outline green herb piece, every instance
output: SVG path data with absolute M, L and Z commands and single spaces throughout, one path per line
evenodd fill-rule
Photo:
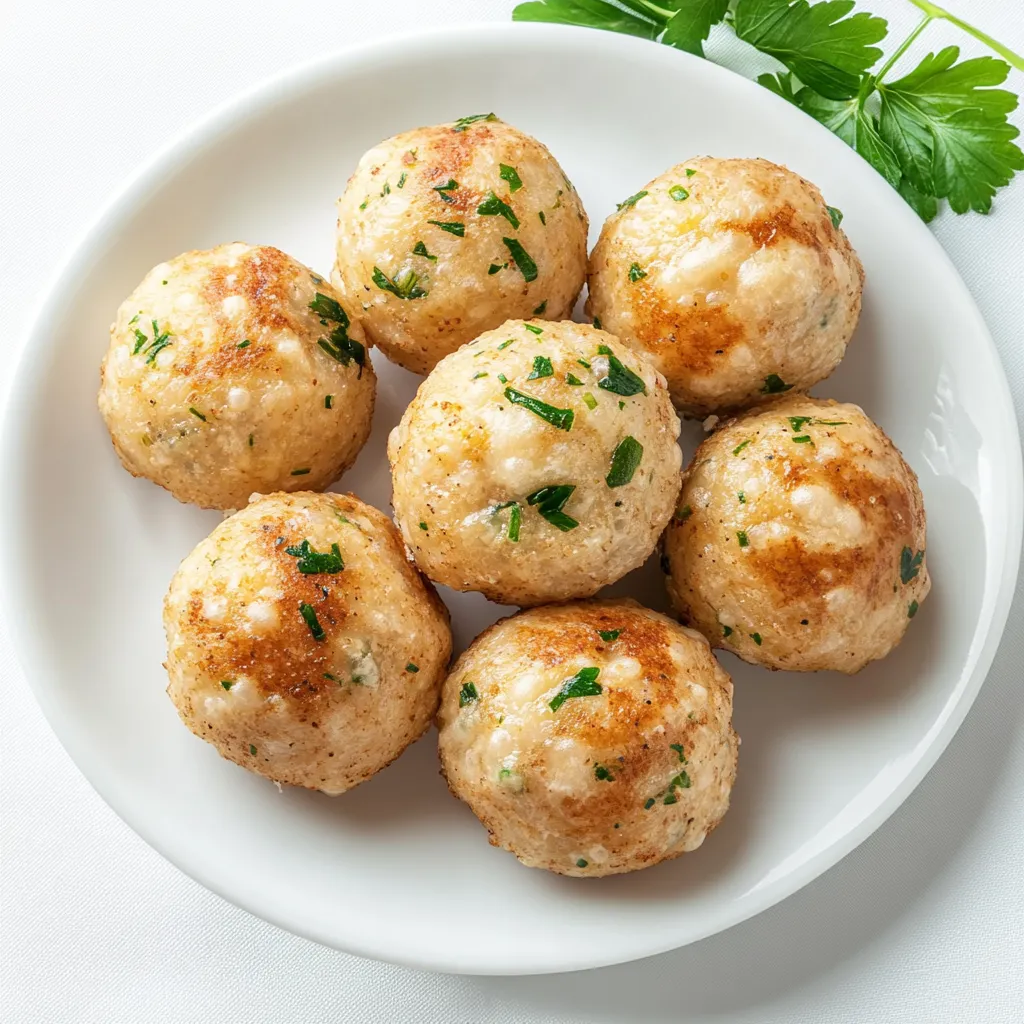
M 634 283 L 639 280 L 646 277 L 647 273 L 640 267 L 638 263 L 634 262 L 630 266 L 628 275 L 630 282 Z
M 628 397 L 641 393 L 646 394 L 646 386 L 642 379 L 619 360 L 608 346 L 602 344 L 598 349 L 598 353 L 608 357 L 609 367 L 607 375 L 598 381 L 598 387 L 616 394 Z
M 375 266 L 373 269 L 372 280 L 379 289 L 388 292 L 403 300 L 412 300 L 425 297 L 428 291 L 418 286 L 419 276 L 409 268 L 393 279 L 389 278 L 381 269 Z
M 583 386 L 583 382 L 572 373 L 568 372 L 566 376 L 566 383 L 570 386 Z
M 648 195 L 647 190 L 641 190 L 626 199 L 620 203 L 617 204 L 616 209 L 620 211 L 627 208 L 633 207 L 639 200 Z
M 683 201 L 689 198 L 689 191 L 680 184 L 674 184 L 668 191 L 670 196 L 674 201 L 679 202 Z
M 324 672 L 322 677 L 332 681 L 336 682 L 340 685 L 342 681 L 340 678 L 329 672 Z
M 390 194 L 391 190 L 389 182 L 385 182 L 379 197 L 383 197 Z
M 649 810 L 656 802 L 654 798 L 649 798 L 643 805 L 645 810 Z
M 586 868 L 588 865 L 588 861 L 583 858 L 578 858 L 575 865 L 579 868 Z
M 202 413 L 194 407 L 190 406 L 189 408 L 189 412 L 196 417 L 205 423 L 207 421 L 207 417 Z
M 329 320 L 334 321 L 335 325 L 328 338 L 320 338 L 317 343 L 330 357 L 346 366 L 351 362 L 355 362 L 359 368 L 360 377 L 366 358 L 365 348 L 361 343 L 348 337 L 350 319 L 338 302 L 330 297 L 317 292 L 309 307 L 315 313 L 320 316 L 323 322 Z M 380 272 L 375 268 L 374 281 Z M 387 277 L 382 278 L 387 283 Z
M 834 228 L 838 229 L 842 223 L 843 217 L 842 211 L 837 208 L 828 205 L 826 208 Z
M 532 371 L 526 380 L 533 380 L 553 376 L 554 372 L 550 358 L 542 355 L 534 356 Z
M 523 187 L 523 183 L 515 167 L 501 163 L 499 166 L 499 177 L 508 183 L 510 194 L 514 193 Z
M 128 322 L 128 326 L 131 326 L 138 322 L 141 314 L 141 310 L 140 312 L 134 315 Z
M 441 199 L 447 204 L 451 204 L 455 202 L 454 197 L 450 194 L 459 187 L 458 182 L 451 178 L 444 185 L 436 186 L 432 190 L 436 191 Z
M 522 324 L 526 330 L 537 335 L 543 334 L 543 328 L 539 327 L 539 326 L 527 323 Z
M 523 275 L 525 281 L 531 282 L 538 277 L 538 269 L 536 264 L 517 239 L 503 238 L 503 242 L 508 249 L 512 260 Z
M 290 475 L 295 476 L 309 475 L 311 468 L 305 467 L 303 468 L 298 468 L 292 470 Z
M 359 206 L 359 210 L 364 210 L 367 208 L 369 197 L 367 196 Z
M 407 173 L 403 171 L 400 175 L 397 184 L 397 188 L 402 189 L 407 179 Z
M 302 602 L 299 607 L 300 613 L 307 625 L 313 637 L 316 642 L 321 642 L 325 639 L 326 635 L 319 621 L 314 608 L 308 603 Z
M 463 132 L 471 125 L 478 122 L 491 122 L 500 120 L 493 112 L 492 113 L 476 114 L 460 118 L 454 123 L 453 132 Z
M 563 681 L 555 696 L 549 703 L 551 710 L 556 711 L 569 699 L 598 695 L 603 692 L 600 684 L 596 682 L 601 670 L 595 666 L 581 669 L 572 676 Z
M 578 364 L 586 368 L 591 368 L 591 364 L 587 361 L 581 358 L 577 359 Z
M 333 401 L 333 395 L 329 394 L 325 396 L 324 403 L 324 407 L 331 410 Z
M 810 435 L 803 435 L 799 436 L 795 436 L 790 439 L 795 443 L 809 443 L 813 445 L 813 441 Z
M 739 530 L 741 531 L 737 531 L 737 539 L 740 547 L 743 548 L 749 546 L 749 540 L 747 535 L 745 531 Z
M 599 317 L 595 316 L 592 321 L 592 324 L 595 329 L 602 329 L 602 323 Z
M 465 224 L 462 222 L 443 222 L 435 220 L 428 220 L 428 223 L 438 227 L 441 230 L 451 234 L 457 237 L 464 237 L 465 233 Z
M 598 630 L 598 634 L 603 642 L 610 643 L 614 642 L 621 634 L 621 629 L 614 629 L 610 630 Z
M 461 708 L 479 699 L 479 695 L 473 682 L 467 682 L 461 685 L 459 693 L 459 707 Z
M 598 402 L 591 392 L 587 392 L 583 394 L 582 399 L 585 405 L 591 410 L 596 409 Z
M 908 618 L 913 618 L 916 614 L 919 608 L 919 604 L 917 600 L 912 600 L 909 605 L 907 614 Z
M 521 507 L 517 501 L 508 501 L 495 507 L 493 511 L 496 513 L 508 508 L 510 509 L 508 526 L 506 536 L 510 542 L 517 543 L 520 539 L 521 517 L 522 519 Z
M 477 207 L 477 213 L 482 216 L 502 216 L 511 224 L 514 229 L 518 229 L 520 223 L 518 218 L 511 207 L 498 197 L 492 190 L 488 194 L 484 201 Z
M 406 671 L 413 674 L 418 673 L 419 667 L 415 663 L 409 662 L 406 667 Z
M 793 386 L 785 382 L 776 374 L 772 373 L 764 378 L 764 384 L 760 390 L 762 393 L 771 394 L 781 393 L 790 390 Z
M 545 298 L 533 311 L 532 315 L 536 316 L 540 316 L 544 314 L 546 310 L 547 306 L 547 301 Z
M 816 425 L 832 426 L 843 425 L 848 425 L 849 421 L 828 421 L 819 419 L 815 421 Z
M 499 381 L 504 384 L 507 383 L 507 378 L 502 372 L 497 375 Z
M 688 178 L 692 177 L 697 174 L 697 170 L 692 168 L 686 168 L 685 173 Z
M 241 349 L 248 348 L 251 344 L 251 339 L 246 339 L 236 345 L 236 348 Z
M 675 520 L 678 522 L 684 522 L 692 516 L 693 512 L 692 508 L 688 503 L 676 511 L 675 516 Z
M 296 566 L 299 572 L 306 575 L 321 574 L 336 574 L 345 569 L 338 543 L 333 543 L 329 552 L 318 552 L 312 548 L 309 540 L 305 538 L 299 546 L 290 546 L 285 549 L 285 553 L 298 559 Z
M 236 682 L 233 680 L 222 680 L 220 684 L 223 689 L 227 691 L 231 689 Z
M 678 755 L 680 763 L 684 765 L 688 763 L 686 758 L 684 755 L 684 749 L 682 744 L 674 743 L 669 745 L 671 749 L 675 751 Z
M 567 431 L 571 429 L 575 413 L 570 409 L 559 409 L 534 397 L 518 391 L 507 386 L 504 393 L 507 400 L 513 404 L 522 406 L 557 428 Z
M 249 747 L 249 751 L 251 755 L 256 755 L 257 751 L 257 749 L 254 744 L 250 744 Z
M 904 546 L 901 552 L 900 561 L 900 574 L 901 582 L 906 585 L 918 576 L 920 568 L 923 562 L 925 551 L 920 549 L 915 555 L 911 548 Z
M 488 269 L 488 275 L 493 275 L 506 268 L 508 264 L 499 264 L 491 263 Z
M 740 454 L 742 450 L 752 443 L 752 439 L 746 439 L 733 449 L 732 453 L 735 457 Z
M 733 628 L 727 625 L 723 625 L 723 637 L 729 637 L 733 632 Z
M 812 422 L 813 418 L 812 417 L 792 416 L 787 418 L 792 430 L 796 432 L 800 431 L 804 425 Z
M 755 644 L 758 646 L 762 646 L 762 638 L 759 633 L 755 632 L 750 634 L 750 638 L 754 640 Z
M 349 318 L 337 300 L 317 291 L 313 301 L 309 303 L 308 308 L 323 319 L 348 325 Z
M 172 336 L 169 331 L 161 332 L 159 329 L 157 319 L 151 320 L 152 338 L 148 338 L 143 331 L 135 327 L 134 331 L 136 342 L 132 351 L 133 356 L 141 352 L 146 354 L 146 364 L 152 365 L 160 352 L 171 344 L 170 340 Z
M 614 450 L 612 457 L 610 470 L 606 477 L 606 483 L 609 488 L 615 488 L 629 484 L 641 462 L 644 450 L 642 445 L 632 436 L 626 436 L 618 444 Z
M 744 504 L 746 503 L 745 492 L 740 490 L 737 495 L 739 503 Z
M 501 343 L 497 346 L 497 350 L 500 351 L 506 348 L 514 343 L 515 339 L 514 338 L 510 338 L 505 341 Z
M 552 525 L 564 532 L 574 529 L 579 525 L 578 521 L 562 511 L 569 498 L 575 490 L 575 485 L 556 485 L 542 488 L 527 496 L 527 503 L 531 506 L 537 506 L 538 513 Z
M 546 227 L 546 217 L 544 211 L 538 211 L 538 217 L 542 225 Z
M 490 375 L 484 371 L 479 371 L 470 379 L 475 380 L 488 377 Z
M 595 764 L 594 769 L 594 775 L 597 780 L 602 781 L 614 781 L 614 776 L 606 766 L 599 764 Z
M 418 525 L 422 531 L 427 531 L 429 528 L 427 523 L 421 520 Z
M 431 261 L 436 261 L 438 257 L 434 254 L 430 254 L 424 242 L 420 239 L 415 245 L 412 250 L 413 254 L 422 256 Z
M 251 449 L 254 445 L 254 434 L 250 433 L 248 439 L 248 445 Z

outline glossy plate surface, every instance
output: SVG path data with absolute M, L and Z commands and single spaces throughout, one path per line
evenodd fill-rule
M 556 27 L 502 25 L 421 36 L 344 52 L 279 77 L 226 106 L 153 159 L 106 209 L 62 269 L 24 351 L 3 436 L 4 587 L 10 632 L 31 684 L 59 737 L 96 789 L 153 846 L 210 889 L 285 928 L 354 953 L 440 970 L 479 973 L 531 973 L 591 967 L 648 955 L 700 939 L 753 915 L 807 883 L 867 837 L 912 790 L 947 744 L 976 695 L 1003 629 L 1017 570 L 1021 529 L 1021 454 L 1007 384 L 980 314 L 936 240 L 887 185 L 840 141 L 772 93 L 707 62 L 632 38 Z M 929 564 L 935 585 L 901 648 L 855 678 L 769 674 L 723 656 L 736 684 L 735 721 L 743 742 L 732 811 L 700 851 L 654 869 L 600 881 L 564 879 L 521 867 L 510 854 L 491 848 L 470 811 L 450 797 L 437 771 L 434 733 L 367 784 L 339 799 L 275 787 L 228 763 L 183 728 L 164 692 L 161 600 L 177 562 L 219 521 L 121 470 L 95 407 L 99 363 L 116 306 L 152 265 L 181 251 L 237 239 L 276 245 L 326 274 L 332 261 L 333 202 L 364 149 L 399 130 L 490 110 L 548 143 L 584 198 L 595 236 L 614 204 L 673 163 L 694 155 L 762 156 L 785 164 L 819 184 L 864 260 L 868 280 L 862 321 L 843 366 L 814 393 L 860 403 L 892 436 L 920 477 L 929 516 Z M 381 385 L 372 439 L 340 487 L 388 510 L 385 438 L 413 394 L 418 380 L 374 354 Z M 477 597 L 443 593 L 453 612 L 458 649 L 505 611 Z M 663 609 L 666 599 L 655 563 L 611 588 Z M 689 458 L 700 430 L 684 428 L 684 457 Z

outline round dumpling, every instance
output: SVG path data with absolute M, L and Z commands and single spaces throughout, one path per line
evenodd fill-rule
M 925 511 L 916 476 L 883 431 L 857 406 L 794 395 L 729 421 L 703 441 L 684 476 L 679 507 L 664 540 L 670 596 L 683 621 L 699 630 L 715 646 L 731 650 L 746 661 L 774 669 L 858 671 L 870 661 L 883 657 L 899 642 L 929 590 Z
M 441 768 L 453 793 L 466 802 L 489 831 L 491 842 L 513 852 L 525 865 L 588 878 L 641 869 L 697 848 L 725 816 L 735 775 L 739 741 L 731 727 L 732 684 L 701 636 L 630 600 L 580 602 L 537 608 L 501 621 L 483 633 L 460 658 L 445 683 L 439 716 Z
M 528 605 L 592 594 L 644 562 L 674 509 L 679 483 L 679 424 L 660 373 L 608 334 L 574 322 L 511 321 L 445 358 L 426 379 L 389 440 L 396 520 L 417 564 L 429 577 L 456 589 L 479 591 L 499 603 Z
M 352 788 L 386 766 L 427 729 L 435 712 L 452 645 L 447 612 L 431 587 L 407 561 L 400 537 L 387 517 L 350 495 L 305 493 L 255 496 L 252 504 L 223 521 L 182 563 L 170 585 L 164 607 L 170 697 L 187 727 L 230 760 L 273 781 L 337 794 Z
M 816 186 L 785 168 L 762 159 L 718 159 L 703 156 L 675 166 L 649 183 L 608 218 L 590 260 L 588 310 L 608 330 L 650 357 L 668 381 L 674 402 L 688 415 L 698 416 L 745 407 L 790 389 L 805 390 L 831 373 L 842 357 L 860 315 L 863 267 L 840 227 L 841 212 L 826 205 Z
M 122 464 L 134 475 L 149 478 L 182 501 L 219 509 L 240 508 L 254 491 L 324 489 L 352 464 L 370 433 L 376 384 L 359 325 L 351 322 L 334 289 L 318 275 L 275 248 L 235 243 L 183 254 L 152 269 L 118 310 L 101 370 L 99 406 Z
M 442 357 L 509 318 L 545 317 L 556 320 L 569 316 L 585 279 L 588 221 L 577 193 L 546 146 L 490 114 L 402 133 L 379 144 L 364 155 L 338 203 L 337 252 L 334 280 L 354 311 L 360 315 L 368 337 L 393 361 L 414 372 L 426 374 Z

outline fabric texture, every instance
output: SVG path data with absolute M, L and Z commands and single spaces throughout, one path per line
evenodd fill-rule
M 32 699 L 5 637 L 0 635 L 3 885 L 0 1017 L 12 1024 L 121 1024 L 382 1022 L 514 1024 L 689 1021 L 704 1024 L 889 1024 L 997 1024 L 1019 1020 L 1024 997 L 1020 952 L 1024 945 L 1024 701 L 1019 676 L 1024 654 L 1024 601 L 1019 593 L 994 667 L 962 729 L 920 788 L 874 836 L 818 881 L 754 920 L 688 948 L 635 964 L 566 976 L 492 979 L 434 975 L 361 960 L 289 935 L 219 900 L 181 874 L 135 836 L 94 793 L 59 745 Z M 12 359 L 60 255 L 118 183 L 152 150 L 216 103 L 272 73 L 339 46 L 427 27 L 509 19 L 512 0 L 352 0 L 143 4 L 106 0 L 93 4 L 4 0 L 0 38 L 0 290 L 0 335 Z M 998 197 L 991 217 L 942 215 L 933 228 L 982 308 L 1001 353 L 1018 409 L 1024 409 L 1024 176 Z M 949 5 L 1021 52 L 1024 28 L 1018 0 L 947 0 Z M 920 14 L 907 0 L 866 0 L 861 6 L 889 18 L 895 39 L 912 27 Z M 932 25 L 911 53 L 955 42 L 971 54 L 982 49 L 947 25 Z M 739 46 L 713 40 L 712 52 L 748 73 L 753 69 Z M 1024 75 L 1013 74 L 1010 86 L 1024 94 Z

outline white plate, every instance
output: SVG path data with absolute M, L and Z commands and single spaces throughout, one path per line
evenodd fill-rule
M 146 840 L 205 886 L 285 928 L 348 951 L 422 967 L 475 973 L 533 973 L 599 966 L 663 951 L 715 933 L 770 906 L 810 881 L 866 838 L 907 797 L 949 741 L 977 693 L 1003 630 L 1017 570 L 1022 519 L 1020 452 L 1009 393 L 989 335 L 963 284 L 931 234 L 878 176 L 842 143 L 784 101 L 728 71 L 670 49 L 607 33 L 504 24 L 392 41 L 330 57 L 275 79 L 222 109 L 159 154 L 107 208 L 61 272 L 26 345 L 4 429 L 4 570 L 10 631 L 32 685 L 56 732 L 91 783 Z M 449 796 L 437 772 L 433 734 L 368 783 L 340 799 L 275 787 L 223 760 L 182 726 L 164 692 L 161 599 L 177 562 L 219 520 L 122 471 L 95 408 L 98 368 L 114 309 L 150 266 L 181 251 L 238 239 L 277 245 L 326 274 L 331 261 L 334 200 L 363 150 L 398 130 L 490 110 L 549 143 L 582 196 L 597 231 L 614 204 L 668 166 L 695 154 L 762 156 L 784 163 L 822 186 L 864 261 L 868 277 L 863 318 L 845 363 L 816 393 L 861 403 L 889 432 L 920 476 L 929 515 L 929 565 L 935 585 L 901 648 L 857 677 L 769 674 L 723 657 L 736 682 L 736 726 L 744 741 L 732 810 L 702 850 L 651 870 L 599 881 L 566 879 L 520 867 L 510 854 L 491 848 L 470 811 Z M 374 354 L 381 381 L 373 437 L 343 486 L 384 509 L 391 494 L 383 444 L 418 382 Z M 479 598 L 448 593 L 459 648 L 503 611 Z M 658 567 L 649 565 L 613 588 L 664 608 Z M 688 457 L 696 434 L 684 431 Z

